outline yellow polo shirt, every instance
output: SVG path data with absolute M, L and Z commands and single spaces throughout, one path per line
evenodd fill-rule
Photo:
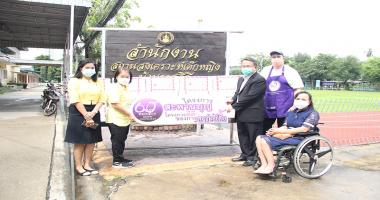
M 68 86 L 69 100 L 70 104 L 79 102 L 85 105 L 95 105 L 99 102 L 105 103 L 104 85 L 102 81 L 98 80 L 95 82 L 90 79 L 90 80 L 83 78 L 77 79 L 79 78 L 71 78 L 68 84 Z
M 111 84 L 110 88 L 109 86 L 109 91 L 107 91 L 107 107 L 106 122 L 108 123 L 112 123 L 118 126 L 128 126 L 131 122 L 130 118 L 125 115 L 114 108 L 113 108 L 111 104 L 114 103 L 118 103 L 128 109 L 130 108 L 132 101 L 131 95 L 128 92 L 128 86 L 123 86 L 118 83 L 114 83 L 116 84 Z

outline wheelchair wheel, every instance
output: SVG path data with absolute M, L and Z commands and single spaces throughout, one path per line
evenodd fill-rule
M 321 136 L 313 136 L 305 139 L 299 144 L 294 152 L 294 156 L 293 159 L 294 163 L 294 167 L 297 173 L 301 176 L 305 178 L 312 179 L 317 178 L 325 174 L 331 167 L 333 163 L 333 148 L 330 141 L 326 138 Z

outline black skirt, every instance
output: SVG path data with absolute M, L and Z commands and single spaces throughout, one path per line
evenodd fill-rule
M 84 118 L 80 112 L 77 109 L 73 103 L 69 107 L 69 115 L 67 127 L 66 131 L 65 142 L 77 144 L 91 144 L 96 143 L 102 141 L 101 129 L 100 120 L 100 116 L 99 112 L 94 116 L 93 120 L 100 125 L 96 129 L 88 128 L 81 125 L 84 120 Z M 85 105 L 86 110 L 88 111 L 92 111 L 92 109 L 96 106 L 94 105 Z

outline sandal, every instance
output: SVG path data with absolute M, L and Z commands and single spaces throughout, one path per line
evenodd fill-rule
M 95 169 L 87 169 L 83 167 L 84 171 L 85 169 L 87 173 L 88 171 L 91 175 L 95 175 L 99 174 L 99 171 Z
M 268 175 L 273 173 L 274 169 L 274 167 L 270 170 L 265 169 L 257 173 L 262 174 Z
M 86 170 L 85 171 L 81 173 L 77 171 L 77 174 L 80 176 L 90 176 L 91 174 L 92 173 Z

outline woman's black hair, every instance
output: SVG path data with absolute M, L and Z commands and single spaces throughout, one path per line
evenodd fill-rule
M 121 67 L 119 67 L 116 71 L 113 78 L 114 83 L 117 83 L 117 77 L 121 72 L 122 71 L 128 71 L 130 80 L 129 81 L 130 84 L 132 81 L 132 77 L 133 77 L 132 73 L 129 69 Z
M 312 96 L 309 92 L 305 91 L 300 91 L 299 93 L 298 91 L 294 97 L 295 100 L 300 94 L 307 94 L 309 98 L 310 103 L 308 107 L 311 108 L 315 109 L 314 108 L 313 103 Z
M 84 59 L 86 60 L 81 60 L 78 65 L 78 67 L 74 76 L 76 78 L 82 78 L 83 76 L 82 71 L 81 71 L 83 67 L 87 64 L 91 63 L 94 64 L 95 68 L 95 72 L 96 72 L 92 77 L 91 75 L 91 79 L 95 82 L 97 81 L 98 73 L 99 69 L 97 64 L 93 61 L 89 59 Z

